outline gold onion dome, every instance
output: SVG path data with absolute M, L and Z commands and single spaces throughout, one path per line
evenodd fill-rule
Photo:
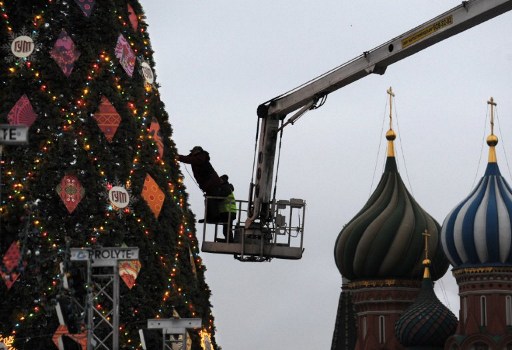
M 431 236 L 433 264 L 432 269 L 432 278 L 436 280 L 443 276 L 447 270 L 449 264 L 441 248 L 440 239 L 440 225 L 420 206 L 409 192 L 402 180 L 397 168 L 393 147 L 393 140 L 388 140 L 388 147 L 387 158 L 384 172 L 376 189 L 362 209 L 355 216 L 341 231 L 336 240 L 334 253 L 337 266 L 341 274 L 349 280 L 387 279 L 392 278 L 421 280 L 423 268 L 421 254 L 423 247 L 422 233 L 427 229 Z M 391 127 L 385 137 L 394 138 L 395 134 Z

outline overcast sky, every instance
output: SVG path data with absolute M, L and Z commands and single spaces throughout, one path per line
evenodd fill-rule
M 309 113 L 284 131 L 277 199 L 302 198 L 307 201 L 304 256 L 300 261 L 274 260 L 269 263 L 240 263 L 228 255 L 202 254 L 207 269 L 206 278 L 213 293 L 211 301 L 216 322 L 218 344 L 225 350 L 253 350 L 330 349 L 342 279 L 333 259 L 334 243 L 341 229 L 365 204 L 381 176 L 385 152 L 384 136 L 388 123 L 387 90 L 391 85 L 396 94 L 394 129 L 398 132 L 396 151 L 400 173 L 418 203 L 441 224 L 450 210 L 469 193 L 482 175 L 487 159 L 485 138 L 489 133 L 487 102 L 492 95 L 497 103 L 498 163 L 505 178 L 511 183 L 507 156 L 512 157 L 512 13 L 508 13 L 388 67 L 384 76 L 369 76 L 330 95 L 323 107 Z M 173 138 L 181 154 L 197 144 L 207 149 L 218 172 L 229 174 L 238 198 L 247 199 L 253 159 L 258 105 L 288 91 L 458 5 L 461 1 L 443 0 L 346 1 L 342 0 L 171 0 L 167 1 L 141 0 L 146 12 L 150 36 L 155 55 L 157 80 L 174 132 Z M 457 287 L 450 272 L 436 286 L 438 297 L 458 315 Z M 188 168 L 182 168 L 192 207 L 198 219 L 203 217 L 202 194 L 187 172 Z

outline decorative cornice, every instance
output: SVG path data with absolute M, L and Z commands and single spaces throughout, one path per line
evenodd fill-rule
M 487 274 L 492 273 L 501 274 L 505 273 L 509 274 L 512 273 L 512 266 L 504 266 L 498 267 L 494 266 L 482 267 L 484 266 L 480 267 L 474 267 L 460 268 L 454 269 L 453 268 L 452 273 L 455 278 L 468 274 Z
M 353 281 L 348 284 L 348 289 L 353 290 L 363 288 L 401 287 L 402 288 L 406 287 L 415 288 L 419 288 L 422 282 L 418 280 L 411 280 L 389 279 L 383 279 L 381 280 L 369 280 Z

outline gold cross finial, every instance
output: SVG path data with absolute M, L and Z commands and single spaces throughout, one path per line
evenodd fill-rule
M 428 240 L 431 235 L 429 234 L 427 230 L 421 234 L 424 236 L 425 246 L 424 250 L 425 252 L 425 259 L 428 259 Z
M 390 111 L 389 115 L 390 123 L 390 131 L 392 128 L 392 99 L 395 95 L 392 89 L 392 87 L 389 87 L 388 91 L 387 89 L 387 93 L 389 94 L 389 99 Z
M 392 128 L 392 99 L 395 95 L 393 92 L 391 86 L 387 91 L 388 95 L 389 93 L 390 104 L 389 125 L 389 129 L 386 134 L 386 138 L 388 141 L 388 147 L 387 156 L 389 157 L 393 157 L 395 156 L 394 151 L 394 147 L 393 142 L 396 138 L 396 135 Z
M 487 103 L 491 106 L 491 122 L 490 120 L 491 126 L 491 135 L 495 134 L 494 133 L 493 131 L 494 129 L 494 107 L 498 105 L 497 104 L 496 101 L 495 103 L 493 97 L 490 97 L 490 99 Z
M 423 278 L 430 278 L 430 274 L 429 267 L 431 262 L 429 258 L 428 257 L 429 252 L 428 249 L 428 240 L 430 236 L 427 229 L 426 228 L 424 233 L 421 234 L 424 236 L 425 240 L 425 258 L 423 261 L 423 265 L 425 266 Z
M 497 161 L 495 146 L 498 144 L 498 140 L 497 136 L 494 135 L 494 108 L 497 104 L 494 100 L 492 96 L 488 102 L 487 102 L 491 107 L 491 113 L 490 119 L 491 129 L 491 133 L 487 138 L 487 144 L 490 146 L 489 151 L 489 163 L 496 163 Z

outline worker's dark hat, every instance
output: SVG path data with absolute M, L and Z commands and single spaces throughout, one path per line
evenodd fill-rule
M 190 151 L 190 152 L 203 151 L 203 148 L 200 146 L 194 146 Z

